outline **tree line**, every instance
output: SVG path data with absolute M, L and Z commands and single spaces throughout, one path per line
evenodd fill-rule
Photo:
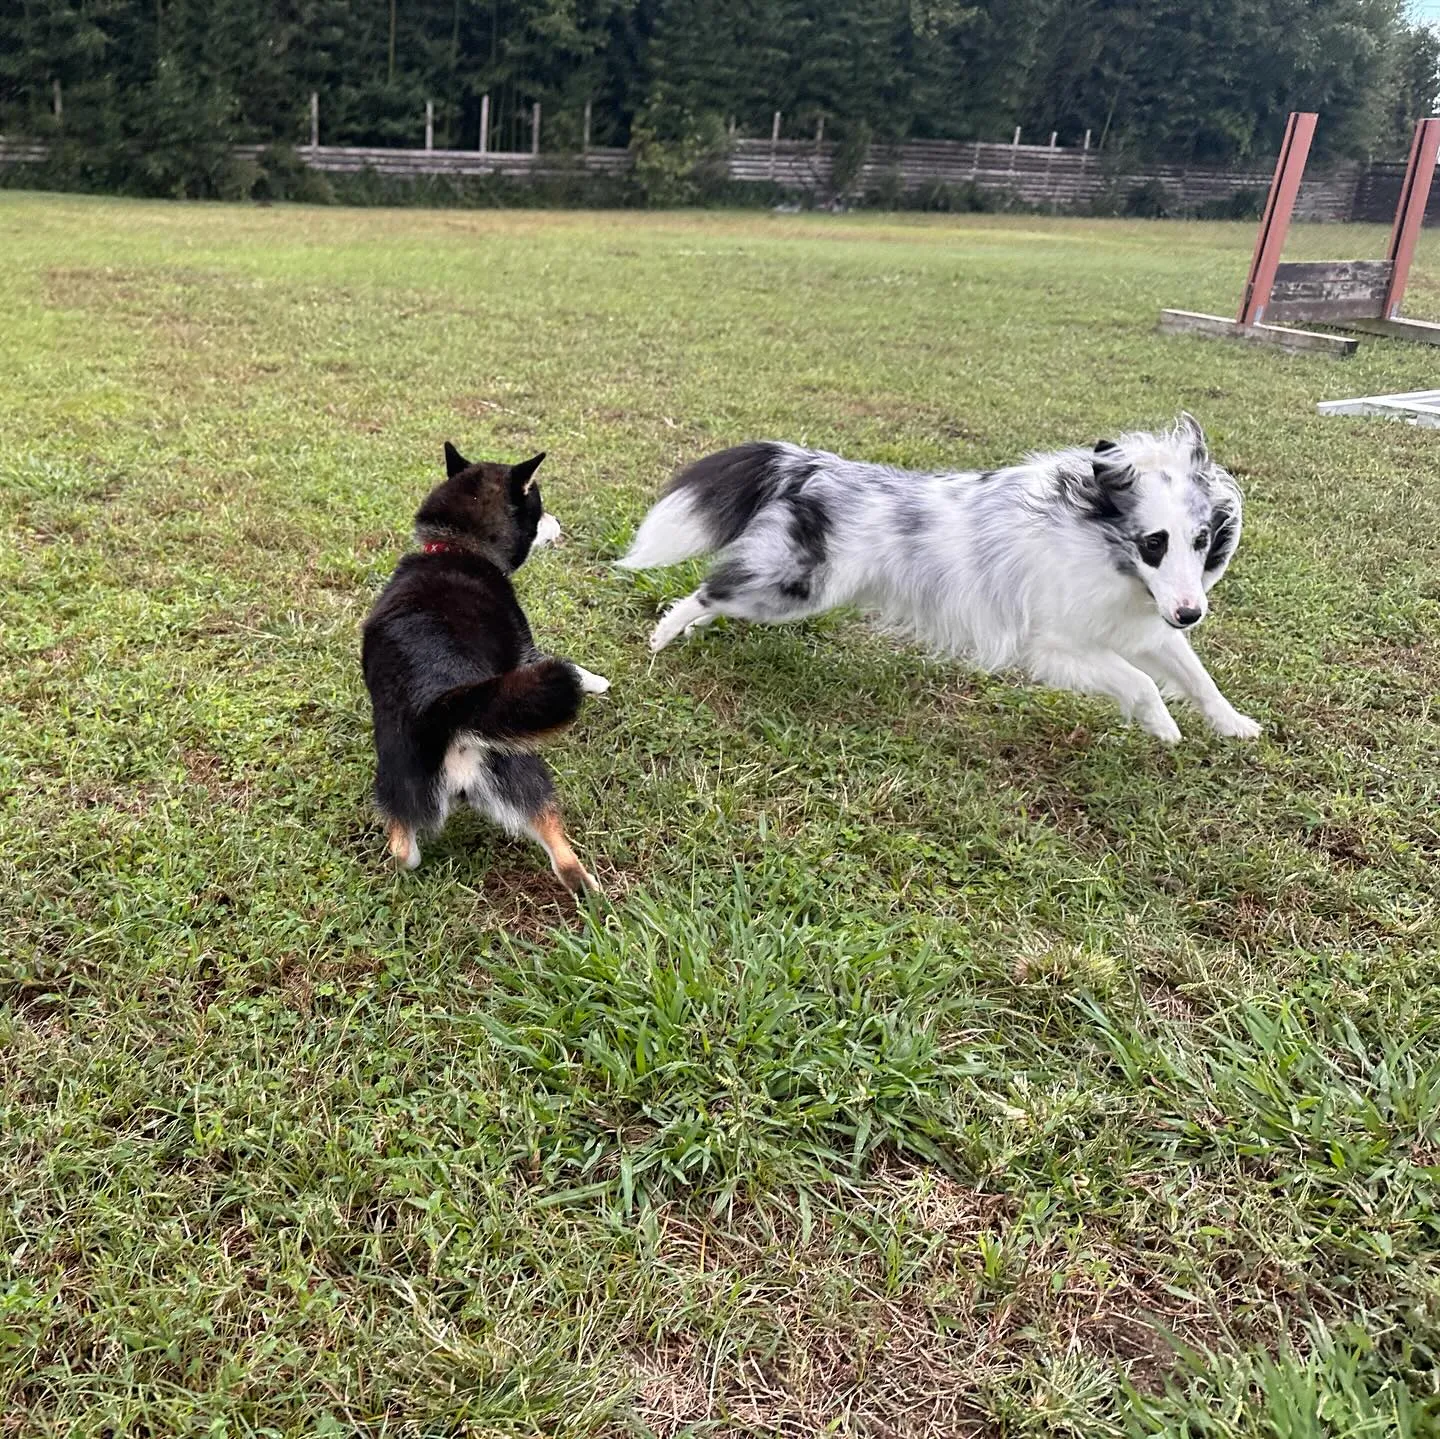
M 319 92 L 324 143 L 408 146 L 423 144 L 425 102 L 434 101 L 436 146 L 473 149 L 479 140 L 480 96 L 491 96 L 490 149 L 529 149 L 531 105 L 541 102 L 545 149 L 578 148 L 584 104 L 592 103 L 594 144 L 660 143 L 702 148 L 730 132 L 769 135 L 773 111 L 783 111 L 787 134 L 812 134 L 822 116 L 831 139 L 1008 139 L 1016 125 L 1038 142 L 1078 143 L 1086 130 L 1105 149 L 1143 159 L 1224 163 L 1273 154 L 1289 109 L 1320 110 L 1317 156 L 1365 158 L 1401 155 L 1415 117 L 1432 112 L 1440 85 L 1436 31 L 1409 21 L 1404 0 L 122 0 L 4 0 L 0 5 L 0 133 L 66 138 L 133 157 L 206 144 L 306 142 L 310 92 Z

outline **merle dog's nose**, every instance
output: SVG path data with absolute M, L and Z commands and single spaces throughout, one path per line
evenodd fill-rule
M 1199 608 L 1189 607 L 1182 607 L 1177 609 L 1175 616 L 1177 624 L 1183 627 L 1189 627 L 1201 619 L 1203 613 Z

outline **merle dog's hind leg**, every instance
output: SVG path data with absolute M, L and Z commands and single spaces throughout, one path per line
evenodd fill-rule
M 599 884 L 577 857 L 567 838 L 549 770 L 537 755 L 493 752 L 488 758 L 482 781 L 468 793 L 472 803 L 509 833 L 526 835 L 545 848 L 556 876 L 577 899 L 589 892 L 599 892 Z
M 717 616 L 716 611 L 705 600 L 705 586 L 679 601 L 663 614 L 651 634 L 649 646 L 652 652 L 658 652 L 682 634 L 713 621 Z
M 650 638 L 650 650 L 659 651 L 680 635 L 723 616 L 759 623 L 786 623 L 811 617 L 830 608 L 829 602 L 816 596 L 812 570 L 789 574 L 781 578 L 755 576 L 740 563 L 721 563 L 695 592 L 678 602 L 662 616 Z
M 795 488 L 755 518 L 742 536 L 723 551 L 700 588 L 671 608 L 658 622 L 650 640 L 651 651 L 659 651 L 682 633 L 709 622 L 720 615 L 761 623 L 786 623 L 819 614 L 833 605 L 824 582 L 830 517 L 822 504 Z

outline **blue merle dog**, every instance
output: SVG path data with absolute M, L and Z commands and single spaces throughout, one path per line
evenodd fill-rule
M 1181 735 L 1163 697 L 1188 699 L 1218 735 L 1252 739 L 1261 726 L 1230 705 L 1190 646 L 1188 634 L 1208 613 L 1208 595 L 1235 554 L 1241 531 L 1242 497 L 1231 475 L 1213 460 L 1198 422 L 1183 413 L 1173 428 L 1030 457 L 1015 465 L 987 472 L 913 473 L 779 442 L 751 442 L 703 458 L 679 473 L 644 519 L 621 566 L 635 570 L 667 566 L 702 553 L 719 552 L 704 584 L 663 614 L 649 641 L 653 651 L 722 615 L 770 624 L 803 619 L 842 605 L 857 606 L 936 652 L 958 657 L 984 670 L 1018 669 L 1040 684 L 1108 696 L 1158 740 L 1174 744 Z

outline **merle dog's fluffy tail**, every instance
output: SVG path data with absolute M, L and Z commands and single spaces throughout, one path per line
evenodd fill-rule
M 805 459 L 803 452 L 779 442 L 751 442 L 704 457 L 676 475 L 643 520 L 626 555 L 616 563 L 624 569 L 643 569 L 667 566 L 730 544 L 746 527 L 783 480 L 793 459 Z
M 583 697 L 576 669 L 562 660 L 547 658 L 497 677 L 445 692 L 418 714 L 404 719 L 376 711 L 375 735 L 377 752 L 376 799 L 382 814 L 420 829 L 430 828 L 438 818 L 437 785 L 448 748 L 458 734 L 471 733 L 503 749 L 530 750 L 574 721 Z

